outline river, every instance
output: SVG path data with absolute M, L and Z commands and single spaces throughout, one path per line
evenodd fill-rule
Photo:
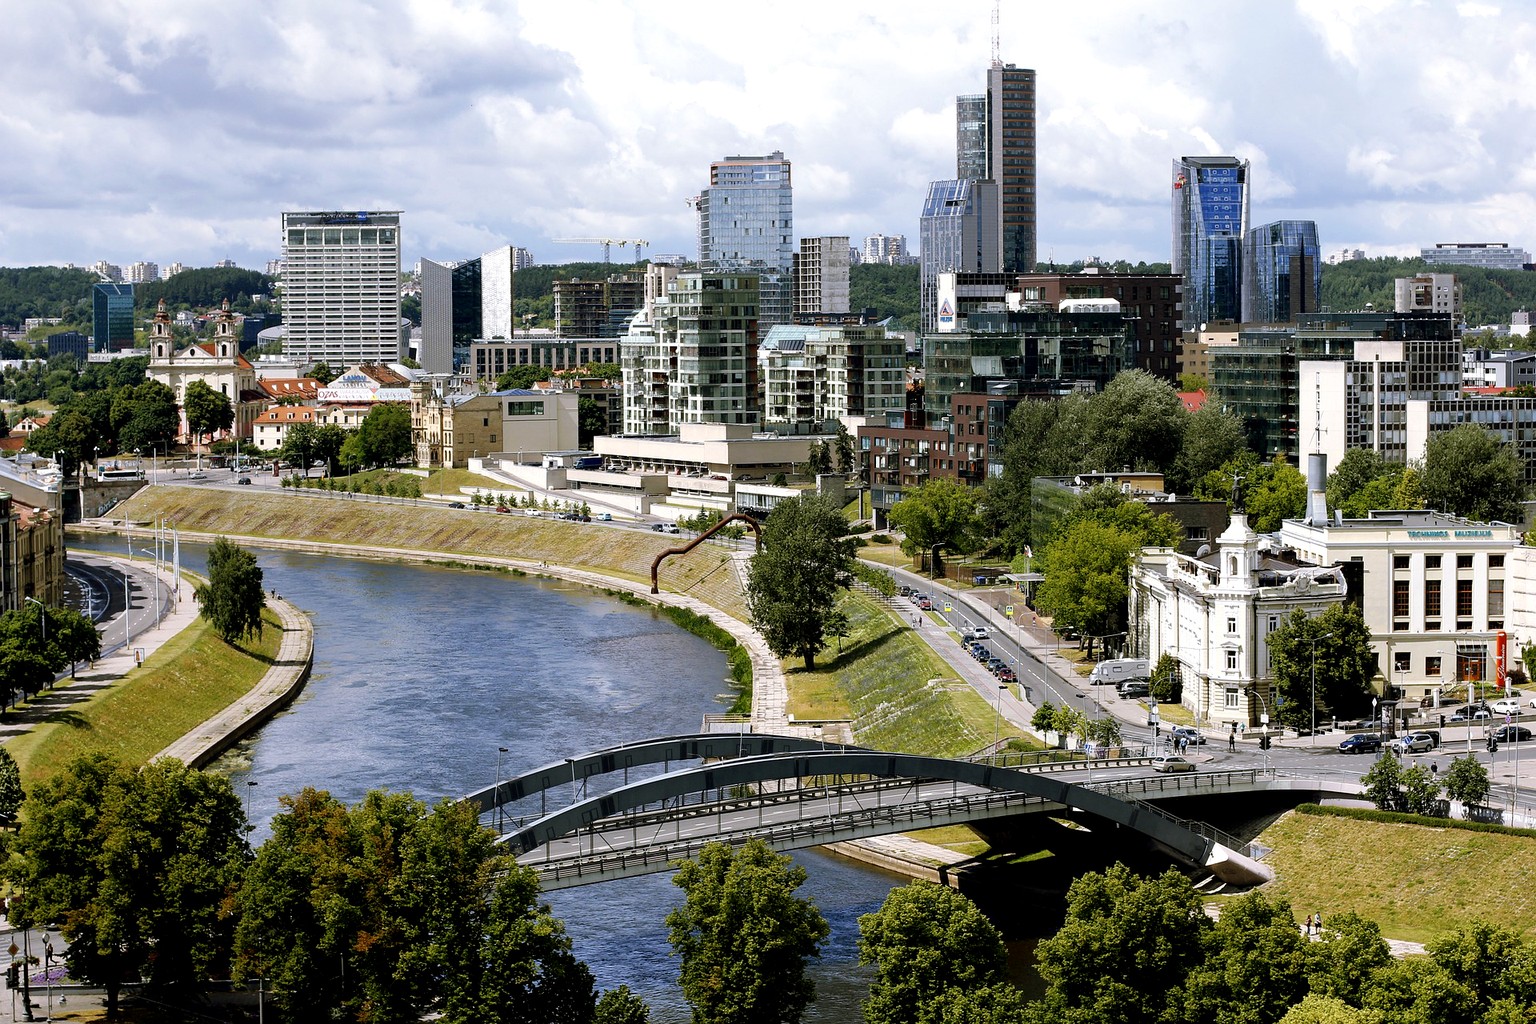
M 720 712 L 729 701 L 724 655 L 656 613 L 565 583 L 494 573 L 256 549 L 266 585 L 310 615 L 316 631 L 314 674 L 300 699 L 214 766 L 229 774 L 256 827 L 253 842 L 263 839 L 282 796 L 312 785 L 353 804 L 373 788 L 410 791 L 427 802 L 460 795 L 495 781 L 499 757 L 505 776 L 622 741 L 695 732 L 705 713 Z M 688 1021 L 688 1009 L 677 989 L 677 961 L 669 956 L 664 919 L 681 895 L 664 874 L 551 893 L 546 898 L 603 989 L 626 984 L 650 1004 L 657 1024 Z M 900 877 L 814 851 L 794 855 L 809 874 L 802 892 L 814 899 L 831 926 L 831 936 L 814 971 L 819 995 L 806 1020 L 832 1022 L 859 1020 L 869 974 L 857 964 L 857 916 L 874 911 Z M 116 553 L 122 543 L 111 538 L 72 538 L 72 547 Z M 202 572 L 205 548 L 183 544 L 183 565 Z

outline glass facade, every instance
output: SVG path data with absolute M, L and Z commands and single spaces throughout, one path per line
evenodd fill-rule
M 996 182 L 1000 193 L 1001 271 L 1013 274 L 1034 272 L 1036 256 L 1036 142 L 1035 103 L 1036 77 L 1034 71 L 1006 65 L 989 67 L 987 77 L 987 131 L 989 135 L 987 177 Z
M 400 264 L 399 212 L 285 212 L 282 214 L 284 286 L 285 353 L 304 363 L 326 362 L 333 366 L 348 366 L 363 362 L 386 363 L 397 361 L 404 351 L 399 292 Z
M 134 301 L 132 284 L 97 283 L 92 290 L 94 347 L 97 352 L 115 351 L 133 347 L 134 335 Z
M 987 95 L 958 96 L 956 102 L 957 130 L 957 164 L 956 179 L 984 179 L 988 177 L 987 168 L 988 135 L 987 130 Z
M 1237 321 L 1242 314 L 1242 246 L 1248 223 L 1248 162 L 1232 157 L 1183 157 L 1173 162 L 1173 226 L 1172 271 L 1183 278 L 1183 326 L 1186 331 L 1216 321 Z
M 1284 323 L 1293 321 L 1299 314 L 1317 311 L 1322 267 L 1316 224 L 1312 221 L 1285 220 L 1263 225 L 1246 233 L 1242 256 L 1242 321 L 1246 323 Z
M 997 234 L 998 187 L 994 182 L 963 179 L 931 182 L 920 218 L 921 273 L 920 280 L 922 321 L 924 332 L 937 332 L 940 312 L 937 297 L 938 275 L 942 273 L 998 273 L 1001 269 L 1000 241 Z
M 1511 247 L 1506 243 L 1439 243 L 1434 246 L 1421 249 L 1421 259 L 1433 266 L 1470 266 L 1497 269 L 1520 270 L 1531 264 L 1531 257 L 1528 251 Z
M 791 164 L 779 150 L 762 157 L 734 156 L 711 164 L 711 185 L 702 192 L 698 200 L 700 264 L 707 271 L 750 271 L 759 279 L 759 318 L 764 330 L 773 325 L 792 322 L 794 239 Z

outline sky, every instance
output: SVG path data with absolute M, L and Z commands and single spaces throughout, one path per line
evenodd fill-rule
M 8 52 L 0 67 L 0 266 L 139 261 L 205 266 L 224 258 L 257 270 L 279 255 L 281 210 L 402 210 L 402 261 L 466 259 L 508 243 L 529 249 L 539 264 L 601 259 L 600 246 L 553 242 L 560 237 L 644 238 L 648 254 L 698 255 L 695 216 L 686 201 L 707 185 L 711 160 L 782 150 L 793 165 L 795 235 L 906 234 L 913 249 L 927 182 L 955 175 L 955 96 L 983 92 L 992 52 L 993 0 L 776 0 L 771 4 L 675 4 L 624 0 L 235 0 L 0 0 Z M 1251 225 L 1284 218 L 1315 219 L 1325 253 L 1346 247 L 1377 255 L 1413 255 L 1438 241 L 1489 241 L 1536 249 L 1536 3 L 1414 0 L 1103 0 L 1090 6 L 1002 0 L 997 24 L 1001 61 L 1038 71 L 1038 258 L 1169 260 L 1172 160 L 1182 155 L 1232 154 L 1251 160 Z

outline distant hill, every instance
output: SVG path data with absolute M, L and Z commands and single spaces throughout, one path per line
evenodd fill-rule
M 1422 259 L 1376 258 L 1323 266 L 1320 302 L 1324 308 L 1337 311 L 1364 309 L 1368 302 L 1378 310 L 1392 311 L 1395 301 L 1395 279 L 1429 272 L 1454 273 L 1462 286 L 1465 320 L 1470 325 L 1509 324 L 1511 312 L 1520 309 L 1536 309 L 1536 272 L 1464 267 L 1430 267 Z
M 87 322 L 91 316 L 90 297 L 91 288 L 100 279 L 94 272 L 79 269 L 67 270 L 55 267 L 43 266 L 23 268 L 0 268 L 0 324 L 18 327 L 28 318 L 61 316 L 79 323 Z

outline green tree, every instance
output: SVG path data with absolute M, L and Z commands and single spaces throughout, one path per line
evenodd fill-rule
M 326 463 L 328 476 L 333 476 L 338 465 L 341 451 L 349 433 L 338 424 L 323 424 L 316 427 L 314 435 L 313 453 L 315 458 Z
M 1359 1005 L 1373 971 L 1388 964 L 1392 959 L 1391 951 L 1376 924 L 1352 912 L 1342 912 L 1331 915 L 1327 932 L 1316 941 L 1306 944 L 1308 985 L 1311 991 L 1339 999 L 1352 1005 Z
M 1405 808 L 1410 813 L 1427 816 L 1437 816 L 1439 809 L 1439 799 L 1441 791 L 1441 784 L 1435 774 L 1422 764 L 1413 764 L 1403 771 L 1400 778 Z
M 1371 982 L 1362 999 L 1362 1010 L 1376 1013 L 1375 1020 L 1385 1022 L 1409 1021 L 1415 1024 L 1461 1024 L 1474 1019 L 1475 997 L 1471 989 L 1459 982 L 1439 964 L 1417 957 L 1388 963 L 1373 973 Z
M 1064 517 L 1065 522 L 1090 521 L 1116 529 L 1135 538 L 1140 547 L 1177 547 L 1183 540 L 1183 527 L 1170 516 L 1159 512 L 1149 503 L 1133 500 L 1111 483 L 1103 483 L 1084 492 Z
M 1291 1007 L 1281 1020 L 1281 1024 L 1386 1024 L 1381 1015 L 1373 1011 L 1362 1010 L 1336 997 L 1314 993 L 1309 994 L 1300 1002 Z
M 101 654 L 101 636 L 93 621 L 71 608 L 50 608 L 47 613 L 49 642 L 59 653 L 61 660 L 70 663 L 72 679 L 79 661 L 94 661 Z
M 1271 899 L 1261 893 L 1249 893 L 1223 904 L 1221 917 L 1208 936 L 1204 962 L 1190 970 L 1181 999 L 1184 1019 L 1229 1022 L 1236 1024 L 1267 1024 L 1278 1020 L 1307 992 L 1305 938 L 1299 934 L 1289 902 Z
M 1075 394 L 1059 401 L 1023 400 L 1014 408 L 1005 427 L 1001 448 L 1002 474 L 987 481 L 984 505 L 988 531 L 999 539 L 1010 557 L 1029 545 L 1044 545 L 1033 533 L 1031 491 L 1034 477 L 1060 475 L 1079 471 L 1087 452 L 1088 422 L 1088 398 Z
M 1245 487 L 1243 501 L 1250 525 L 1256 532 L 1267 533 L 1278 531 L 1283 519 L 1299 519 L 1305 512 L 1307 490 L 1305 479 L 1297 469 L 1278 457 L 1272 462 L 1263 464 L 1256 470 L 1254 479 Z
M 535 383 L 550 380 L 552 371 L 546 367 L 524 365 L 510 368 L 497 377 L 494 390 L 501 391 L 531 389 Z
M 1432 437 L 1426 445 L 1421 487 L 1426 505 L 1433 509 L 1479 521 L 1522 522 L 1521 503 L 1525 495 L 1523 464 L 1513 448 L 1500 442 L 1490 431 L 1478 424 L 1462 424 L 1449 431 Z
M 76 475 L 80 464 L 93 457 L 95 450 L 104 440 L 88 416 L 80 412 L 71 410 L 54 416 L 48 424 L 30 433 L 26 440 L 26 449 L 44 457 L 56 458 L 67 474 Z
M 394 403 L 378 403 L 365 417 L 358 430 L 359 441 L 365 466 L 390 466 L 407 457 L 412 451 L 410 410 L 406 405 Z
M 870 1024 L 919 1024 L 926 1006 L 952 991 L 969 992 L 1003 980 L 1007 953 L 1000 933 L 969 898 L 949 887 L 921 880 L 891 890 L 878 911 L 860 917 L 859 963 L 875 968 L 864 1016 Z
M 1182 700 L 1182 673 L 1179 661 L 1173 654 L 1163 653 L 1159 658 L 1151 673 L 1149 688 L 1150 695 L 1160 703 L 1179 704 Z
M 296 423 L 287 427 L 282 445 L 279 451 L 280 457 L 290 465 L 302 470 L 304 477 L 308 477 L 310 464 L 316 460 L 317 428 L 313 423 Z
M 1462 803 L 1469 818 L 1476 809 L 1484 804 L 1491 789 L 1488 769 L 1472 755 L 1452 759 L 1447 769 L 1443 783 L 1446 796 L 1450 799 Z
M 14 702 L 18 696 L 28 696 L 39 692 L 52 683 L 56 670 L 43 653 L 43 647 L 38 641 L 25 637 L 12 634 L 0 637 L 0 691 L 4 696 L 6 702 Z
M 1241 423 L 1234 417 L 1208 404 L 1189 416 L 1184 428 L 1182 444 L 1168 472 L 1168 489 L 1178 493 L 1187 493 L 1207 474 L 1221 467 L 1246 449 L 1246 436 Z
M 1209 391 L 1210 386 L 1208 379 L 1202 375 L 1190 372 L 1185 372 L 1179 374 L 1178 389 L 1181 392 Z
M 11 900 L 11 921 L 28 928 L 56 922 L 70 944 L 64 956 L 71 974 L 107 989 L 107 1016 L 115 1019 L 121 985 L 143 977 L 149 994 L 169 1003 L 200 999 L 203 982 L 229 954 L 228 923 L 220 916 L 223 903 L 232 895 L 248 857 L 241 806 L 226 777 L 199 772 L 168 758 L 135 769 L 96 754 L 78 759 L 36 787 L 28 800 L 6 873 L 21 892 Z
M 1283 701 L 1277 717 L 1292 727 L 1311 726 L 1314 664 L 1319 721 L 1355 716 L 1369 710 L 1372 693 L 1370 685 L 1378 667 L 1370 633 L 1356 604 L 1337 604 L 1310 618 L 1304 610 L 1296 609 L 1266 639 L 1278 692 Z
M 857 456 L 855 442 L 845 423 L 839 420 L 833 446 L 837 463 L 837 471 L 845 475 L 851 475 L 857 467 Z
M 1031 728 L 1038 732 L 1050 731 L 1054 726 L 1055 706 L 1048 700 L 1036 707 L 1030 721 Z
M 833 465 L 833 457 L 829 446 L 825 441 L 815 440 L 808 447 L 808 471 L 814 475 L 831 473 Z
M 318 381 L 321 386 L 329 385 L 342 372 L 330 367 L 327 362 L 322 361 L 314 364 L 310 368 L 307 376 Z
M 113 395 L 110 412 L 111 424 L 119 449 L 125 451 L 141 450 L 146 454 L 156 447 L 166 448 L 180 431 L 180 412 L 174 391 L 168 386 L 154 380 L 147 380 L 137 386 L 120 388 Z
M 1403 791 L 1403 768 L 1395 757 L 1380 757 L 1361 778 L 1365 795 L 1378 809 L 1390 811 L 1401 811 L 1405 809 L 1405 801 Z
M 650 1009 L 643 999 L 632 992 L 627 985 L 620 984 L 617 988 L 603 991 L 596 1004 L 594 1024 L 650 1024 Z
M 1035 607 L 1054 617 L 1059 625 L 1074 627 L 1089 636 L 1110 635 L 1123 629 L 1128 588 L 1128 571 L 1132 557 L 1140 548 L 1139 539 L 1116 528 L 1091 520 L 1081 520 L 1071 523 L 1040 555 L 1040 566 L 1045 578 L 1036 590 Z
M 1496 1000 L 1509 997 L 1524 998 L 1528 993 L 1511 990 L 1509 982 L 1519 974 L 1513 970 L 1530 949 L 1520 933 L 1485 922 L 1480 922 L 1436 937 L 1426 944 L 1426 951 L 1432 960 L 1473 992 L 1477 1008 L 1485 1008 Z
M 234 644 L 249 637 L 260 637 L 262 630 L 261 612 L 265 605 L 262 572 L 254 555 L 223 537 L 217 537 L 209 550 L 207 561 L 207 582 L 195 588 L 195 596 L 201 606 L 201 616 L 211 622 L 215 631 L 228 643 Z
M 14 822 L 25 798 L 25 794 L 22 786 L 19 767 L 8 749 L 0 746 L 0 824 L 8 825 Z
M 1189 880 L 1172 869 L 1157 878 L 1141 878 L 1119 863 L 1104 872 L 1083 874 L 1068 889 L 1066 919 L 1056 934 L 1037 945 L 1038 970 L 1047 984 L 1047 1004 L 1058 1012 L 1054 1019 L 1079 1024 L 1106 1021 L 1160 1021 L 1174 993 L 1182 991 L 1189 973 L 1203 962 L 1208 934 L 1213 926 Z
M 1090 451 L 1089 459 L 1097 468 L 1111 472 L 1126 468 L 1168 472 L 1179 453 L 1189 415 L 1172 384 L 1143 370 L 1122 371 L 1098 394 L 1091 399 L 1088 420 Z
M 979 492 L 947 478 L 934 478 L 906 492 L 904 497 L 890 508 L 889 517 L 891 526 L 903 532 L 902 550 L 910 554 L 932 551 L 935 547 L 963 553 L 970 550 L 977 544 L 979 522 L 977 516 Z
M 762 546 L 749 564 L 747 587 L 748 610 L 752 621 L 776 656 L 803 658 L 807 671 L 814 668 L 816 654 L 826 640 L 839 594 L 852 572 L 853 546 L 842 511 L 828 499 L 801 495 L 778 504 L 763 527 Z
M 188 427 L 199 439 L 220 430 L 228 430 L 233 424 L 235 418 L 229 397 L 215 391 L 201 380 L 193 380 L 186 385 L 183 397 L 183 409 Z
M 593 438 L 607 435 L 609 431 L 608 415 L 605 409 L 595 398 L 584 396 L 578 399 L 578 444 L 584 449 L 590 448 Z
M 683 862 L 673 881 L 685 894 L 685 903 L 666 916 L 670 943 L 681 961 L 681 987 L 696 1024 L 773 1024 L 800 1021 L 815 996 L 814 983 L 805 972 L 808 959 L 817 956 L 830 928 L 811 900 L 795 894 L 805 879 L 805 871 L 760 840 L 751 840 L 735 852 L 727 843 L 710 843 L 694 860 Z

